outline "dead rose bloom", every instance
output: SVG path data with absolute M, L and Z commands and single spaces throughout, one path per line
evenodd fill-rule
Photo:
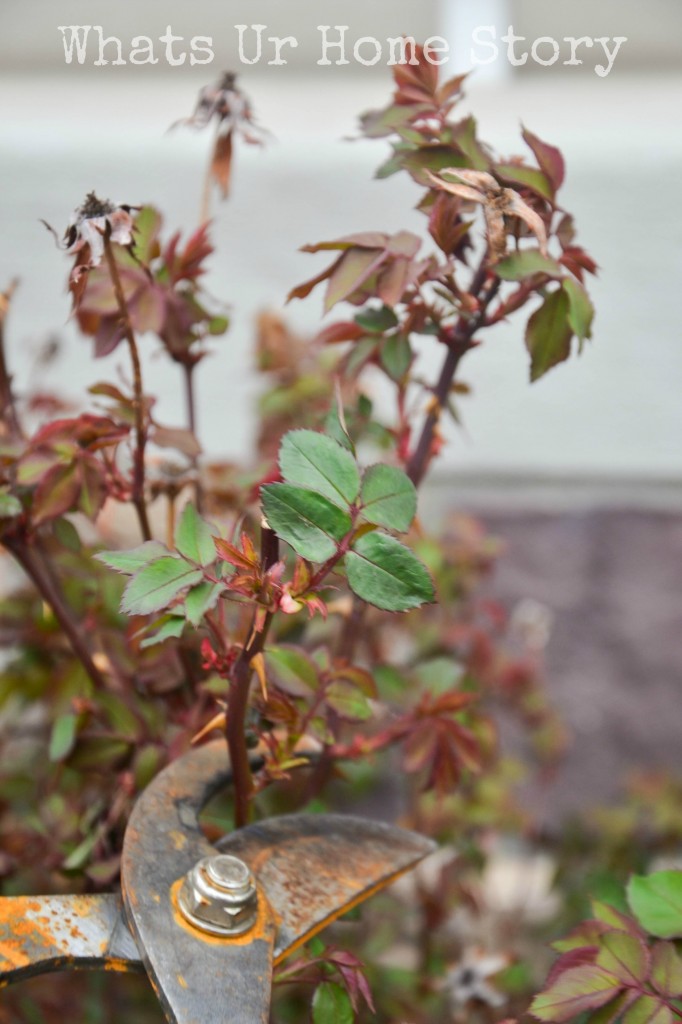
M 80 254 L 79 264 L 81 268 L 92 268 L 100 265 L 104 254 L 104 239 L 107 235 L 112 241 L 126 247 L 132 245 L 133 218 L 130 212 L 139 208 L 123 204 L 115 204 L 107 200 L 100 200 L 94 192 L 90 192 L 81 206 L 75 209 L 69 221 L 63 238 L 59 239 L 52 227 L 43 221 L 45 225 L 57 239 L 58 245 L 69 254 Z
M 228 197 L 231 172 L 233 139 L 236 134 L 250 145 L 263 145 L 266 133 L 255 122 L 250 101 L 236 85 L 236 74 L 226 71 L 218 81 L 201 89 L 193 114 L 188 118 L 182 119 L 171 126 L 184 125 L 200 129 L 207 127 L 212 122 L 217 123 L 217 138 L 210 168 L 210 176 L 219 187 L 223 198 Z

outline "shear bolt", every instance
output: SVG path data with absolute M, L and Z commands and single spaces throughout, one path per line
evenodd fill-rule
M 257 892 L 254 879 L 247 865 L 239 859 L 230 855 L 221 854 L 201 859 L 190 871 L 183 881 L 178 894 L 178 905 L 184 917 L 197 928 L 214 935 L 233 936 L 242 934 L 254 926 L 257 914 Z

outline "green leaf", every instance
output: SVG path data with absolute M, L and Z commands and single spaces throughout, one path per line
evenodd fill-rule
M 324 428 L 326 433 L 334 439 L 338 443 L 352 454 L 356 454 L 353 442 L 340 419 L 338 406 L 335 403 L 330 409 L 325 420 Z
M 215 316 L 210 319 L 208 325 L 209 335 L 216 336 L 224 334 L 229 329 L 229 321 L 227 317 L 221 316 Z
M 674 1018 L 671 1010 L 657 997 L 647 994 L 643 994 L 634 1001 L 622 1018 L 623 1024 L 671 1024 Z
M 465 668 L 452 657 L 435 657 L 422 662 L 415 668 L 415 674 L 420 683 L 432 694 L 442 694 L 455 688 L 461 683 Z
M 637 926 L 633 919 L 625 913 L 609 903 L 596 899 L 591 901 L 592 912 L 595 919 L 618 931 L 626 931 L 632 934 L 637 931 Z M 623 897 L 623 905 L 625 905 L 624 895 Z
M 635 936 L 621 931 L 611 931 L 604 934 L 600 941 L 600 946 L 596 961 L 597 965 L 620 980 L 624 985 L 642 984 L 646 981 L 650 966 L 648 950 L 641 940 Z
M 411 366 L 413 355 L 409 340 L 404 334 L 395 334 L 385 339 L 381 346 L 380 361 L 383 368 L 392 380 L 399 382 L 405 375 Z
M 623 1011 L 631 1004 L 633 996 L 632 992 L 625 990 L 608 1002 L 602 1007 L 589 1015 L 587 1021 L 591 1024 L 612 1024 L 621 1018 Z
M 202 571 L 191 567 L 182 559 L 168 555 L 146 565 L 128 582 L 124 591 L 121 606 L 122 611 L 129 614 L 140 615 L 148 614 L 165 608 L 182 590 L 201 581 L 203 577 Z
M 295 430 L 287 433 L 282 440 L 279 453 L 279 464 L 284 480 L 289 484 L 315 491 L 343 508 L 356 500 L 360 485 L 359 472 L 354 458 L 350 452 L 329 436 L 310 430 Z
M 325 561 L 335 553 L 340 542 L 352 527 L 350 515 L 318 493 L 286 484 L 271 484 L 260 488 L 264 513 L 270 527 L 301 556 L 315 562 Z
M 432 580 L 426 568 L 412 552 L 394 538 L 382 533 L 372 532 L 357 539 L 345 559 L 349 585 L 357 596 L 375 606 L 390 611 L 404 611 L 434 600 L 434 588 Z
M 312 1004 L 312 1016 L 313 1024 L 353 1024 L 355 1016 L 349 995 L 339 984 L 329 981 L 323 981 L 317 987 L 314 994 Z
M 136 257 L 143 263 L 147 264 L 154 256 L 158 247 L 158 235 L 161 229 L 162 219 L 161 215 L 154 207 L 147 205 L 140 210 L 135 218 L 134 249 Z
M 399 321 L 393 310 L 389 307 L 385 305 L 379 308 L 368 308 L 357 314 L 354 318 L 356 323 L 364 329 L 371 333 L 376 333 L 380 334 L 397 326 Z
M 13 495 L 7 492 L 2 492 L 0 495 L 0 518 L 11 518 L 21 514 L 22 510 L 22 506 L 19 500 Z
M 526 346 L 531 356 L 531 381 L 536 381 L 550 369 L 570 356 L 572 330 L 568 321 L 569 301 L 567 293 L 561 288 L 548 294 L 540 308 L 529 318 L 526 330 Z
M 161 620 L 163 624 L 152 634 L 147 636 L 141 641 L 140 646 L 143 649 L 156 645 L 170 638 L 179 638 L 183 631 L 187 620 L 182 616 L 169 616 Z
M 627 891 L 628 902 L 636 918 L 645 930 L 659 938 L 682 937 L 682 870 L 670 870 L 656 872 L 646 876 L 632 876 L 628 884 Z
M 224 584 L 204 581 L 191 588 L 186 597 L 185 604 L 187 619 L 193 626 L 198 626 L 207 612 L 215 607 L 221 594 L 225 589 Z
M 79 870 L 87 863 L 94 848 L 99 838 L 99 833 L 94 831 L 75 847 L 62 863 L 62 870 L 67 871 L 75 871 Z
M 77 553 L 81 551 L 82 546 L 80 536 L 77 529 L 69 519 L 63 517 L 54 521 L 53 526 L 54 536 L 63 547 L 72 552 Z
M 72 751 L 76 741 L 78 726 L 78 717 L 71 712 L 60 716 L 55 720 L 52 730 L 49 747 L 49 759 L 54 762 L 63 761 Z
M 309 696 L 311 691 L 317 691 L 319 684 L 318 670 L 314 662 L 300 649 L 283 645 L 273 646 L 267 648 L 265 653 L 266 663 L 274 672 L 285 690 L 296 696 Z
M 621 986 L 618 980 L 594 965 L 587 964 L 563 971 L 546 990 L 535 997 L 529 1011 L 541 1021 L 560 1022 L 566 1021 L 586 1011 L 603 1006 L 618 994 Z
M 363 475 L 361 490 L 361 500 L 363 507 L 363 517 L 369 522 L 399 532 L 408 530 L 415 516 L 417 507 L 417 492 L 412 482 L 402 470 L 389 465 L 377 464 L 368 468 Z
M 209 566 L 215 559 L 216 555 L 213 537 L 215 530 L 200 516 L 192 503 L 188 503 L 184 508 L 176 527 L 174 540 L 177 551 L 187 559 L 202 566 Z
M 357 375 L 369 361 L 373 357 L 378 345 L 379 341 L 376 337 L 368 336 L 354 344 L 345 361 L 345 375 L 350 379 Z
M 93 557 L 111 568 L 125 575 L 132 575 L 149 563 L 168 553 L 167 547 L 156 541 L 147 541 L 137 547 L 124 551 L 101 551 Z
M 155 745 L 150 744 L 140 748 L 136 751 L 133 769 L 136 784 L 139 790 L 145 788 L 159 771 L 163 763 L 163 753 L 161 748 Z
M 372 709 L 365 694 L 351 680 L 339 679 L 332 682 L 328 687 L 325 693 L 325 702 L 343 718 L 350 721 L 364 721 L 370 718 L 372 714 Z
M 499 164 L 495 169 L 503 179 L 528 187 L 545 199 L 552 200 L 554 191 L 545 174 L 541 171 L 536 169 L 513 164 Z
M 655 989 L 663 995 L 672 998 L 680 998 L 682 994 L 682 960 L 673 943 L 669 942 L 657 942 L 654 946 L 652 952 L 652 959 L 651 980 Z
M 515 281 L 540 273 L 547 274 L 555 278 L 560 278 L 563 274 L 560 264 L 553 259 L 542 254 L 539 249 L 530 248 L 517 251 L 502 259 L 495 266 L 495 272 L 502 280 Z
M 575 278 L 566 278 L 562 286 L 567 295 L 569 300 L 568 321 L 575 335 L 582 341 L 591 337 L 591 327 L 594 316 L 594 307 L 584 287 Z

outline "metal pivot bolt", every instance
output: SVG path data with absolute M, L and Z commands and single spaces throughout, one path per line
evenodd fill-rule
M 257 915 L 257 892 L 254 879 L 247 865 L 239 859 L 231 855 L 221 854 L 202 859 L 192 868 L 183 881 L 178 894 L 178 905 L 185 919 L 199 929 L 214 935 L 225 936 L 236 936 L 247 932 L 255 923 Z

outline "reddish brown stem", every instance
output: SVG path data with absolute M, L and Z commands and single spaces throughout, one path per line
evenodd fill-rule
M 473 336 L 484 321 L 488 307 L 499 287 L 499 278 L 495 280 L 483 298 L 481 294 L 487 277 L 489 256 L 486 250 L 474 276 L 468 293 L 475 299 L 480 299 L 478 311 L 472 316 L 460 316 L 454 330 L 442 339 L 449 346 L 434 393 L 434 401 L 425 421 L 417 444 L 407 466 L 407 474 L 417 487 L 421 483 L 430 463 L 434 434 L 443 409 L 446 404 L 458 366 L 463 356 L 472 346 Z
M 105 255 L 131 358 L 133 369 L 134 406 L 136 442 L 134 454 L 133 477 L 133 493 L 132 498 L 144 540 L 150 540 L 152 536 L 148 518 L 145 497 L 145 457 L 146 435 L 144 399 L 140 358 L 127 304 L 109 235 L 105 233 L 103 237 Z
M 94 663 L 92 657 L 67 604 L 59 586 L 52 574 L 42 565 L 40 559 L 36 558 L 26 543 L 18 539 L 6 538 L 2 541 L 31 580 L 43 599 L 51 608 L 73 651 L 95 686 L 100 690 L 106 688 L 104 678 Z
M 194 384 L 194 372 L 196 364 L 185 362 L 183 366 L 185 385 L 185 396 L 188 426 L 193 435 L 197 437 L 197 423 Z M 200 476 L 199 459 L 194 454 L 191 458 L 191 464 L 195 474 L 195 501 L 197 509 L 201 514 L 204 504 L 204 493 Z
M 256 630 L 255 616 L 250 628 L 248 638 L 234 666 L 228 697 L 225 728 L 232 772 L 235 805 L 234 810 L 235 829 L 243 827 L 248 823 L 250 813 L 250 803 L 254 788 L 253 778 L 246 739 L 245 727 L 251 680 L 253 672 L 252 663 L 255 656 L 262 653 L 274 614 L 268 612 L 260 631 Z M 278 539 L 273 531 L 263 524 L 261 539 L 262 568 L 266 571 L 278 560 Z

